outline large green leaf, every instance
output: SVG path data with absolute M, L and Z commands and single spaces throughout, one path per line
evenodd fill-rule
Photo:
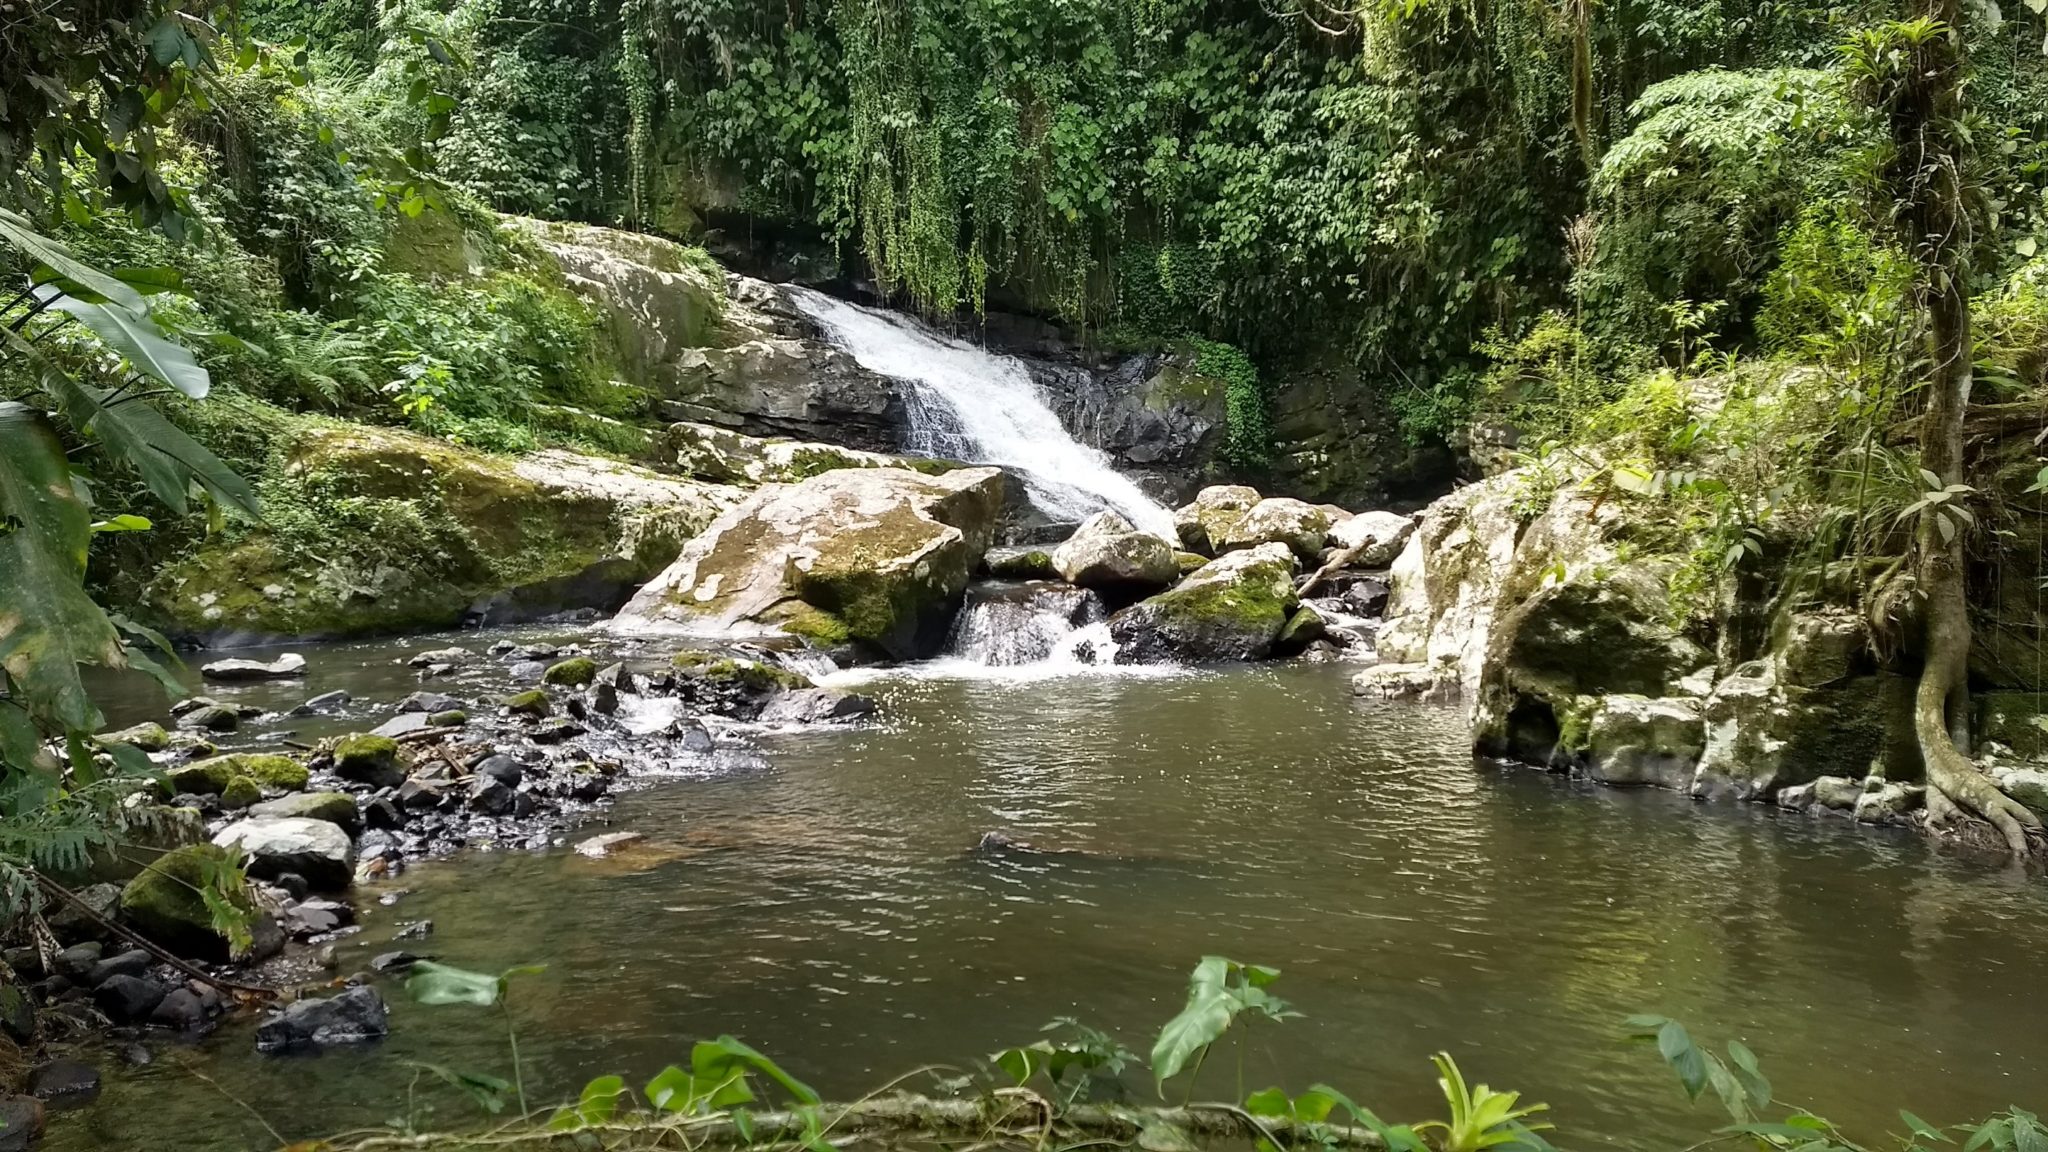
M 737 1081 L 736 1073 L 759 1072 L 778 1084 L 795 1100 L 804 1104 L 817 1104 L 821 1099 L 812 1088 L 796 1079 L 767 1056 L 729 1035 L 723 1035 L 712 1041 L 700 1041 L 692 1047 L 692 1069 L 700 1085 Z
M 119 306 L 138 314 L 144 311 L 145 303 L 133 287 L 78 259 L 63 245 L 39 233 L 27 218 L 0 207 L 0 240 L 31 256 L 60 275 L 80 284 Z
M 183 346 L 167 338 L 152 318 L 112 304 L 98 304 L 66 295 L 50 284 L 35 289 L 38 298 L 47 300 L 51 308 L 74 318 L 96 335 L 107 347 L 120 354 L 136 371 L 168 385 L 194 399 L 204 398 L 210 390 L 210 376 Z
M 92 516 L 79 495 L 56 433 L 39 415 L 20 403 L 0 403 L 0 590 L 0 660 L 17 694 L 32 710 L 74 729 L 97 728 L 99 719 L 79 679 L 78 664 L 123 665 L 122 644 L 109 619 L 85 592 L 82 584 Z
M 1223 956 L 1207 956 L 1200 961 L 1191 975 L 1187 1000 L 1182 1010 L 1162 1028 L 1151 1054 L 1151 1065 L 1159 1086 L 1180 1072 L 1192 1058 L 1223 1035 L 1230 1025 L 1238 1002 L 1226 985 L 1231 963 Z

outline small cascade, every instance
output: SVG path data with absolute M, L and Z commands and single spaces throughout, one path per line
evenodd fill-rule
M 1170 540 L 1175 538 L 1171 513 L 1112 467 L 1107 454 L 1082 444 L 1069 433 L 1021 363 L 938 333 L 901 314 L 858 306 L 805 288 L 790 288 L 791 301 L 822 328 L 827 338 L 867 369 L 903 382 L 911 426 L 910 448 L 933 457 L 1001 467 L 1022 479 L 1033 504 L 1055 522 L 1077 523 L 1104 509 L 1115 511 L 1135 525 Z
M 993 667 L 1012 667 L 1050 663 L 1083 664 L 1096 663 L 1075 639 L 1098 631 L 1106 643 L 1105 605 L 1094 592 L 1059 583 L 1031 582 L 1020 584 L 991 583 L 972 586 L 953 626 L 946 645 L 947 654 L 963 661 Z

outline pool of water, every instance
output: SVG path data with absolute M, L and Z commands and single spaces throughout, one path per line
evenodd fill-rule
M 1623 1017 L 1649 1011 L 1686 1020 L 1702 1038 L 1747 1040 L 1786 1099 L 1882 1125 L 1902 1104 L 1941 1123 L 2048 1100 L 2048 892 L 2040 880 L 1942 856 L 1912 836 L 1645 791 L 1606 790 L 1472 760 L 1455 711 L 1352 698 L 1341 666 L 1285 666 L 1146 676 L 890 675 L 861 685 L 884 704 L 881 722 L 859 729 L 765 736 L 725 770 L 622 797 L 610 820 L 648 836 L 643 848 L 611 861 L 568 852 L 478 854 L 413 869 L 396 908 L 370 908 L 368 929 L 339 948 L 346 972 L 387 948 L 396 919 L 433 918 L 430 952 L 468 968 L 546 964 L 513 995 L 529 1088 L 552 1102 L 605 1071 L 643 1079 L 720 1032 L 745 1038 L 830 1095 L 858 1094 L 925 1063 L 964 1066 L 1067 1015 L 1107 1029 L 1141 1054 L 1180 1001 L 1187 970 L 1206 952 L 1273 965 L 1302 1018 L 1252 1032 L 1242 1067 L 1247 1087 L 1329 1081 L 1388 1117 L 1420 1119 L 1441 1111 L 1427 1056 L 1448 1049 L 1471 1077 L 1551 1103 L 1564 1147 L 1683 1148 L 1717 1125 L 1717 1109 L 1688 1107 L 1652 1051 L 1624 1041 Z M 381 1123 L 405 1109 L 415 1061 L 506 1074 L 501 1018 L 478 1009 L 418 1007 L 387 982 L 395 1033 L 379 1046 L 282 1061 L 255 1055 L 245 1025 L 132 1070 L 111 1061 L 102 1104 L 57 1122 L 49 1148 L 258 1148 L 274 1144 L 253 1110 L 289 1140 Z M 369 694 L 383 668 L 391 699 L 416 685 L 377 648 L 358 645 L 314 658 L 313 692 L 334 666 Z M 413 1100 L 445 1125 L 467 1120 L 468 1102 L 422 1081 Z M 969 849 L 995 828 L 1056 852 L 982 857 Z M 1199 1095 L 1235 1094 L 1236 1064 L 1216 1061 Z

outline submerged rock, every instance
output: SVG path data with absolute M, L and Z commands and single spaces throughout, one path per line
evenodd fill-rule
M 388 1034 L 387 1008 L 380 995 L 372 987 L 352 987 L 332 998 L 300 1000 L 289 1005 L 279 1014 L 259 1025 L 255 1042 L 259 1052 L 277 1052 L 298 1048 L 369 1042 Z
M 307 662 L 300 654 L 286 652 L 269 663 L 246 659 L 225 659 L 203 665 L 201 669 L 202 676 L 210 680 L 230 682 L 290 678 L 304 676 Z
M 1241 661 L 1268 656 L 1298 602 L 1293 581 L 1295 562 L 1285 544 L 1269 543 L 1213 560 L 1170 590 L 1111 615 L 1108 629 L 1117 646 L 1117 663 Z
M 832 689 L 811 687 L 782 692 L 770 698 L 759 716 L 760 722 L 768 724 L 798 724 L 821 723 L 858 718 L 874 712 L 874 702 L 866 697 L 840 692 Z

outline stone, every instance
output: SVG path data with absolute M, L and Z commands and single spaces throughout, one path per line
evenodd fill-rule
M 450 710 L 431 714 L 428 719 L 428 727 L 439 728 L 457 728 L 466 725 L 469 719 L 467 712 L 462 710 Z
M 1023 580 L 1047 580 L 1060 578 L 1050 551 L 1041 547 L 993 547 L 987 552 L 984 562 L 989 575 L 998 579 Z
M 52 967 L 55 972 L 76 981 L 84 981 L 103 956 L 104 946 L 95 939 L 63 949 L 53 958 Z
M 42 1133 L 45 1121 L 43 1102 L 31 1096 L 0 1096 L 0 1152 L 29 1152 Z
M 509 695 L 500 701 L 500 706 L 515 715 L 522 715 L 534 718 L 543 718 L 549 716 L 553 710 L 547 693 L 539 688 Z
M 552 718 L 541 722 L 530 732 L 530 739 L 539 744 L 554 744 L 563 742 L 584 734 L 586 730 L 584 726 L 571 719 L 565 718 Z
M 447 782 L 443 780 L 422 778 L 415 775 L 403 782 L 399 788 L 395 799 L 398 806 L 409 811 L 426 811 L 441 807 L 446 800 Z
M 103 958 L 94 965 L 81 982 L 94 988 L 117 975 L 143 976 L 153 964 L 153 957 L 148 951 L 141 949 L 131 949 L 115 955 Z
M 371 960 L 370 966 L 373 971 L 380 973 L 388 973 L 402 971 L 409 969 L 425 957 L 401 950 L 378 954 Z
M 442 693 L 426 691 L 419 691 L 410 694 L 400 701 L 397 707 L 400 713 L 417 712 L 430 714 L 463 709 L 468 705 L 465 701 L 453 696 Z
M 589 711 L 602 715 L 611 715 L 617 711 L 619 704 L 619 691 L 612 683 L 594 682 L 585 691 L 584 701 Z
M 1840 776 L 1822 776 L 1810 782 L 1814 802 L 1827 809 L 1848 812 L 1854 810 L 1864 791 L 1864 781 Z
M 295 653 L 285 653 L 268 662 L 245 659 L 228 659 L 211 662 L 202 666 L 201 673 L 205 679 L 226 682 L 241 682 L 302 677 L 307 667 L 304 657 Z
M 1924 804 L 1924 787 L 1900 782 L 1889 782 L 1873 776 L 1866 784 L 1852 811 L 1858 821 L 1868 823 L 1883 823 L 1899 821 Z
M 613 621 L 614 630 L 631 633 L 685 632 L 736 635 L 782 631 L 829 649 L 857 641 L 898 659 L 931 653 L 943 639 L 954 606 L 987 549 L 1003 504 L 1003 474 L 992 468 L 961 468 L 930 476 L 894 469 L 852 469 L 827 472 L 796 485 L 768 485 L 719 518 L 686 545 L 677 562 L 634 597 Z
M 149 1014 L 149 1024 L 179 1032 L 190 1033 L 204 1031 L 210 1023 L 210 1019 L 199 996 L 188 988 L 181 987 L 170 990 Z
M 1416 528 L 1415 517 L 1382 511 L 1368 511 L 1336 522 L 1328 532 L 1328 544 L 1341 552 L 1357 549 L 1348 567 L 1366 569 L 1386 568 L 1397 557 Z
M 0 1031 L 17 1044 L 32 1045 L 37 1037 L 37 1016 L 34 1004 L 28 992 L 16 984 L 0 984 Z
M 1297 499 L 1274 497 L 1261 500 L 1216 532 L 1210 532 L 1211 541 L 1217 554 L 1235 550 L 1254 548 L 1270 543 L 1285 544 L 1301 561 L 1313 563 L 1319 557 L 1331 526 L 1330 514 L 1318 507 Z
M 171 746 L 171 735 L 162 725 L 152 722 L 145 722 L 126 728 L 101 734 L 94 739 L 102 745 L 121 743 L 132 745 L 142 751 L 152 753 L 165 751 Z
M 283 927 L 293 938 L 304 939 L 333 932 L 354 922 L 353 912 L 347 905 L 334 901 L 318 899 L 308 899 L 296 903 L 287 910 L 283 919 Z
M 72 892 L 77 901 L 53 901 L 46 905 L 46 920 L 53 933 L 61 940 L 100 939 L 107 933 L 98 920 L 111 920 L 118 914 L 120 885 L 104 882 L 87 885 Z
M 175 792 L 219 796 L 236 777 L 244 778 L 259 786 L 287 790 L 302 789 L 308 781 L 307 767 L 288 756 L 264 753 L 231 753 L 202 760 L 167 772 L 168 781 Z
M 417 653 L 407 661 L 408 665 L 415 668 L 427 667 L 438 664 L 457 665 L 465 664 L 475 659 L 475 653 L 468 649 L 460 647 L 447 647 Z
M 1652 698 L 1638 695 L 1618 694 L 1599 698 L 1586 724 L 1584 752 L 1587 776 L 1610 785 L 1653 785 L 1674 789 L 1689 788 L 1705 742 L 1701 701 L 1687 697 Z
M 233 732 L 239 728 L 241 717 L 235 709 L 224 705 L 208 705 L 186 713 L 178 718 L 179 728 L 219 732 Z
M 1272 651 L 1274 655 L 1286 656 L 1300 653 L 1317 641 L 1325 638 L 1329 633 L 1327 622 L 1321 614 L 1312 606 L 1304 604 L 1295 610 L 1273 642 Z
M 2005 768 L 1994 770 L 1993 777 L 1998 786 L 2016 801 L 2038 814 L 2048 816 L 2048 769 L 2032 768 Z
M 334 772 L 344 779 L 373 788 L 394 787 L 405 779 L 405 770 L 396 740 L 381 728 L 371 733 L 347 735 L 337 740 L 332 749 Z M 424 727 L 425 717 L 418 713 L 402 713 L 399 718 L 418 717 Z
M 122 1023 L 139 1022 L 147 1019 L 167 994 L 164 986 L 144 977 L 129 975 L 115 975 L 99 983 L 93 990 L 94 1003 L 112 1020 Z
M 527 660 L 514 663 L 507 673 L 513 681 L 538 683 L 543 679 L 547 665 L 537 660 Z
M 872 699 L 827 688 L 811 687 L 782 692 L 771 697 L 760 714 L 759 721 L 765 724 L 807 724 L 853 719 L 871 714 L 875 707 Z
M 226 811 L 243 811 L 262 800 L 262 788 L 247 776 L 237 776 L 232 778 L 222 792 L 220 798 L 220 807 Z
M 494 754 L 479 762 L 474 769 L 477 775 L 490 777 L 511 788 L 517 788 L 524 778 L 524 771 L 520 764 L 510 757 L 500 754 Z
M 1355 695 L 1384 699 L 1435 698 L 1441 694 L 1441 678 L 1426 665 L 1407 663 L 1381 663 L 1363 670 L 1352 678 L 1352 690 Z
M 256 1043 L 257 1051 L 269 1053 L 301 1048 L 360 1043 L 376 1040 L 388 1034 L 387 1009 L 381 997 L 373 988 L 358 985 L 328 999 L 308 999 L 296 1001 L 257 1027 Z
M 334 690 L 313 696 L 302 703 L 294 712 L 304 709 L 306 713 L 320 714 L 337 711 L 349 704 L 353 698 L 347 690 Z
M 1271 543 L 1225 555 L 1204 566 L 1172 589 L 1113 614 L 1108 621 L 1117 663 L 1240 661 L 1268 656 L 1298 602 L 1294 589 L 1295 558 L 1285 544 Z
M 596 835 L 580 841 L 575 848 L 576 852 L 587 857 L 602 858 L 611 854 L 621 848 L 641 841 L 645 838 L 642 833 L 621 831 Z
M 373 729 L 368 735 L 388 739 L 392 739 L 424 730 L 429 726 L 429 714 L 417 712 L 402 712 Z
M 1215 539 L 1231 527 L 1262 499 L 1256 489 L 1246 486 L 1224 486 L 1204 487 L 1190 503 L 1175 511 L 1175 526 L 1182 546 L 1190 551 L 1205 555 L 1212 555 L 1218 550 Z
M 1778 789 L 1773 798 L 1773 802 L 1781 808 L 1803 811 L 1809 808 L 1816 802 L 1815 785 L 1811 782 L 1803 784 L 1794 785 Z
M 54 1110 L 63 1110 L 82 1106 L 98 1098 L 101 1090 L 101 1077 L 95 1068 L 75 1060 L 57 1059 L 38 1066 L 30 1072 L 25 1085 L 27 1093 Z
M 1145 593 L 1168 587 L 1180 574 L 1172 545 L 1157 536 L 1136 530 L 1128 520 L 1114 512 L 1104 511 L 1090 517 L 1052 553 L 1052 564 L 1060 578 L 1074 585 L 1110 592 Z
M 262 879 L 284 872 L 297 872 L 318 890 L 338 891 L 347 887 L 353 876 L 354 848 L 346 831 L 324 820 L 286 817 L 250 817 L 228 825 L 212 839 L 215 846 L 239 848 L 248 858 L 248 874 Z
M 504 815 L 513 808 L 515 801 L 514 790 L 499 779 L 479 774 L 473 778 L 467 801 L 470 808 L 487 815 Z
M 362 825 L 361 814 L 355 798 L 347 793 L 335 792 L 307 792 L 292 794 L 255 804 L 248 811 L 253 816 L 315 819 L 334 824 L 351 833 L 359 831 Z
M 548 666 L 542 677 L 543 683 L 558 686 L 579 688 L 589 685 L 594 679 L 599 666 L 590 657 L 574 657 Z
M 392 795 L 380 794 L 364 800 L 361 806 L 364 829 L 390 830 L 403 827 L 406 821 L 404 811 Z

